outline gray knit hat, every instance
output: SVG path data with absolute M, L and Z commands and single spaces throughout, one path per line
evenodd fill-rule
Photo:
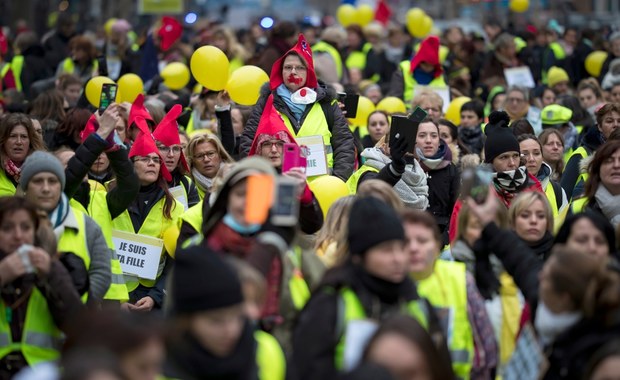
M 57 176 L 60 181 L 62 191 L 64 191 L 66 179 L 65 174 L 65 170 L 60 161 L 53 155 L 49 153 L 41 151 L 36 151 L 27 157 L 22 167 L 20 178 L 20 186 L 25 191 L 32 177 L 37 174 L 43 172 L 48 172 Z

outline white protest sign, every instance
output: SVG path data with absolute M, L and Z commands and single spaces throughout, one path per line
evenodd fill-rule
M 306 159 L 307 159 L 306 176 L 309 177 L 329 174 L 324 142 L 322 137 L 318 135 L 314 136 L 297 137 L 296 141 L 299 146 L 305 146 L 307 154 Z
M 188 202 L 186 193 L 184 188 L 182 185 L 178 185 L 169 189 L 169 190 L 173 197 L 183 205 L 185 211 L 188 209 Z
M 161 256 L 164 244 L 163 240 L 148 236 L 135 234 L 117 230 L 112 230 L 112 237 L 118 259 L 124 273 L 136 276 L 140 278 L 152 280 L 156 279 Z
M 344 356 L 344 370 L 352 370 L 360 363 L 362 356 L 368 342 L 378 328 L 378 326 L 376 322 L 369 320 L 355 320 L 348 323 L 346 329 Z
M 429 86 L 415 85 L 414 88 L 414 99 L 422 90 L 429 90 L 436 93 L 442 98 L 443 102 L 443 107 L 442 112 L 445 114 L 449 105 L 451 100 L 450 95 L 450 87 L 433 87 Z
M 529 88 L 537 87 L 530 69 L 526 66 L 519 66 L 521 67 L 508 68 L 504 69 L 504 75 L 508 86 L 517 86 Z

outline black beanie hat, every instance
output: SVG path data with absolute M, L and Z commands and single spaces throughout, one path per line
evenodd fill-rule
M 177 314 L 192 313 L 217 309 L 240 304 L 244 301 L 240 281 L 237 274 L 232 267 L 228 264 L 216 253 L 202 246 L 193 246 L 177 252 L 172 277 L 172 293 L 173 311 Z
M 504 153 L 514 151 L 520 153 L 520 145 L 509 126 L 510 119 L 507 113 L 503 111 L 493 111 L 489 117 L 489 121 L 485 129 L 485 133 L 487 137 L 484 145 L 485 159 L 485 163 L 492 163 L 494 159 Z
M 365 197 L 356 200 L 351 207 L 348 226 L 348 241 L 350 253 L 354 255 L 361 255 L 370 249 L 384 242 L 394 240 L 405 240 L 405 235 L 401 220 L 391 206 L 374 197 Z

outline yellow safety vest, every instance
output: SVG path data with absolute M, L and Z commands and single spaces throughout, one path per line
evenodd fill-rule
M 402 72 L 404 83 L 403 99 L 408 108 L 410 108 L 413 97 L 414 88 L 417 84 L 417 83 L 410 72 L 410 61 L 402 61 L 400 64 L 400 68 Z M 430 87 L 435 87 L 439 88 L 444 87 L 448 87 L 442 75 L 432 80 L 428 85 Z
M 20 341 L 13 341 L 9 318 L 9 315 L 3 311 L 8 307 L 0 297 L 0 306 L 3 310 L 0 314 L 0 359 L 13 352 L 20 352 L 25 358 L 29 366 L 33 366 L 39 363 L 57 360 L 59 358 L 63 340 L 63 334 L 56 325 L 54 321 L 45 298 L 37 288 L 33 287 L 32 292 L 29 298 L 22 334 Z
M 373 172 L 378 173 L 379 171 L 378 169 L 365 165 L 364 165 L 354 172 L 349 178 L 346 183 L 348 188 L 351 195 L 355 195 L 357 192 L 359 181 L 362 176 L 367 172 Z
M 570 207 L 571 209 L 571 213 L 576 214 L 584 212 L 586 210 L 588 202 L 588 198 L 586 197 L 582 197 L 572 200 L 571 203 Z
M 356 320 L 366 320 L 367 318 L 364 308 L 354 291 L 349 288 L 342 288 L 339 293 L 342 301 L 344 302 L 344 322 L 340 325 L 344 327 L 342 334 L 335 348 L 335 368 L 339 370 L 344 370 L 344 356 L 346 337 L 346 326 L 350 323 Z M 403 306 L 403 312 L 414 318 L 426 329 L 428 328 L 428 311 L 423 303 L 416 300 L 409 302 Z M 332 339 L 327 336 L 326 339 Z
M 333 168 L 333 152 L 331 144 L 331 140 L 332 134 L 330 130 L 321 105 L 317 102 L 315 102 L 305 118 L 298 132 L 295 131 L 288 117 L 284 114 L 277 112 L 281 115 L 284 122 L 290 133 L 295 137 L 305 137 L 318 135 L 322 136 L 325 148 L 328 166 L 330 169 Z
M 548 201 L 551 207 L 551 210 L 554 218 L 557 218 L 559 214 L 559 210 L 557 204 L 557 200 L 553 186 L 549 181 L 544 191 Z
M 562 60 L 566 58 L 566 54 L 563 47 L 562 48 L 561 44 L 556 41 L 549 44 L 549 46 L 548 46 L 552 51 L 556 60 Z M 546 71 L 543 67 L 542 74 L 542 80 L 543 84 L 547 84 L 548 82 L 548 68 Z
M 582 146 L 580 146 L 572 152 L 572 154 L 567 158 L 569 159 L 565 159 L 565 164 L 574 156 L 579 155 L 581 158 L 581 160 L 589 156 L 589 155 L 586 149 Z M 585 183 L 588 179 L 590 175 L 586 172 L 580 172 L 574 186 L 581 182 Z M 570 201 L 571 197 L 572 199 L 572 194 L 573 190 L 571 188 L 571 194 L 566 194 Z
M 243 66 L 244 66 L 244 61 L 237 57 L 233 57 L 229 62 L 229 74 L 231 74 L 237 69 Z
M 72 74 L 74 74 L 76 69 L 75 62 L 69 57 L 62 61 L 62 67 L 63 73 Z M 92 63 L 92 73 L 94 74 L 98 69 L 98 62 L 95 58 Z
M 16 188 L 12 181 L 10 180 L 5 171 L 5 170 L 0 168 L 0 196 L 14 196 L 16 192 Z
M 446 318 L 448 323 L 446 337 L 452 360 L 452 365 L 456 375 L 462 379 L 469 379 L 474 355 L 474 342 L 472 329 L 469 320 L 467 310 L 467 300 L 466 267 L 464 263 L 437 260 L 432 275 L 425 279 L 417 282 L 417 289 L 420 296 L 426 297 L 435 308 L 442 310 L 437 314 Z
M 354 51 L 350 53 L 346 60 L 346 67 L 350 69 L 354 68 L 362 70 L 366 67 L 367 56 L 369 51 L 372 49 L 372 44 L 368 43 L 365 43 L 360 51 Z
M 24 61 L 24 56 L 20 55 L 16 55 L 11 62 L 11 67 L 15 81 L 16 87 L 18 91 L 22 92 L 23 90 L 21 80 L 21 74 L 23 69 Z
M 178 219 L 178 223 L 177 224 L 180 231 L 183 222 L 185 222 L 194 228 L 197 233 L 200 234 L 202 229 L 203 217 L 202 211 L 203 207 L 203 199 L 199 203 L 189 208 L 188 210 L 184 211 Z
M 311 294 L 310 290 L 303 276 L 302 269 L 302 251 L 299 246 L 295 246 L 286 253 L 293 266 L 293 272 L 289 280 L 288 284 L 293 304 L 297 310 L 301 310 L 310 298 Z
M 88 270 L 90 266 L 90 252 L 89 254 L 85 227 L 85 220 L 86 214 L 71 204 L 69 212 L 73 212 L 76 222 L 78 226 L 77 230 L 73 228 L 69 227 L 64 228 L 63 234 L 59 238 L 57 251 L 61 252 L 72 252 L 83 260 L 86 268 Z
M 162 198 L 153 206 L 141 226 L 138 232 L 135 231 L 128 211 L 126 210 L 112 221 L 113 229 L 137 234 L 149 236 L 160 239 L 163 239 L 164 232 L 170 227 L 175 225 L 178 219 L 184 211 L 183 205 L 179 202 L 175 200 L 171 212 L 171 219 L 164 218 L 163 210 L 166 198 Z M 140 284 L 146 287 L 153 287 L 157 280 L 149 280 L 141 278 L 137 278 L 132 276 L 125 276 L 125 283 L 129 292 L 135 290 Z M 160 265 L 158 269 L 157 278 L 160 276 L 164 268 L 166 257 L 166 252 L 164 247 L 160 257 Z
M 319 52 L 327 53 L 331 56 L 334 61 L 336 67 L 338 79 L 342 81 L 343 75 L 343 68 L 342 59 L 340 54 L 337 49 L 328 43 L 323 41 L 319 41 L 314 45 L 312 46 L 312 50 L 314 53 Z
M 5 63 L 0 70 L 0 77 L 3 81 L 8 72 L 11 68 L 11 66 L 9 62 L 5 62 Z

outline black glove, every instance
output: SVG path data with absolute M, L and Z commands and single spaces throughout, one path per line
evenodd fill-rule
M 475 255 L 474 278 L 479 291 L 483 298 L 487 300 L 492 299 L 494 295 L 498 294 L 501 284 L 494 273 L 492 264 L 490 263 L 489 252 L 483 240 L 479 239 L 474 245 L 473 250 Z
M 392 166 L 395 171 L 399 173 L 403 173 L 405 169 L 406 162 L 404 158 L 407 151 L 408 145 L 407 141 L 403 138 L 395 138 L 390 141 L 390 153 L 392 160 Z

